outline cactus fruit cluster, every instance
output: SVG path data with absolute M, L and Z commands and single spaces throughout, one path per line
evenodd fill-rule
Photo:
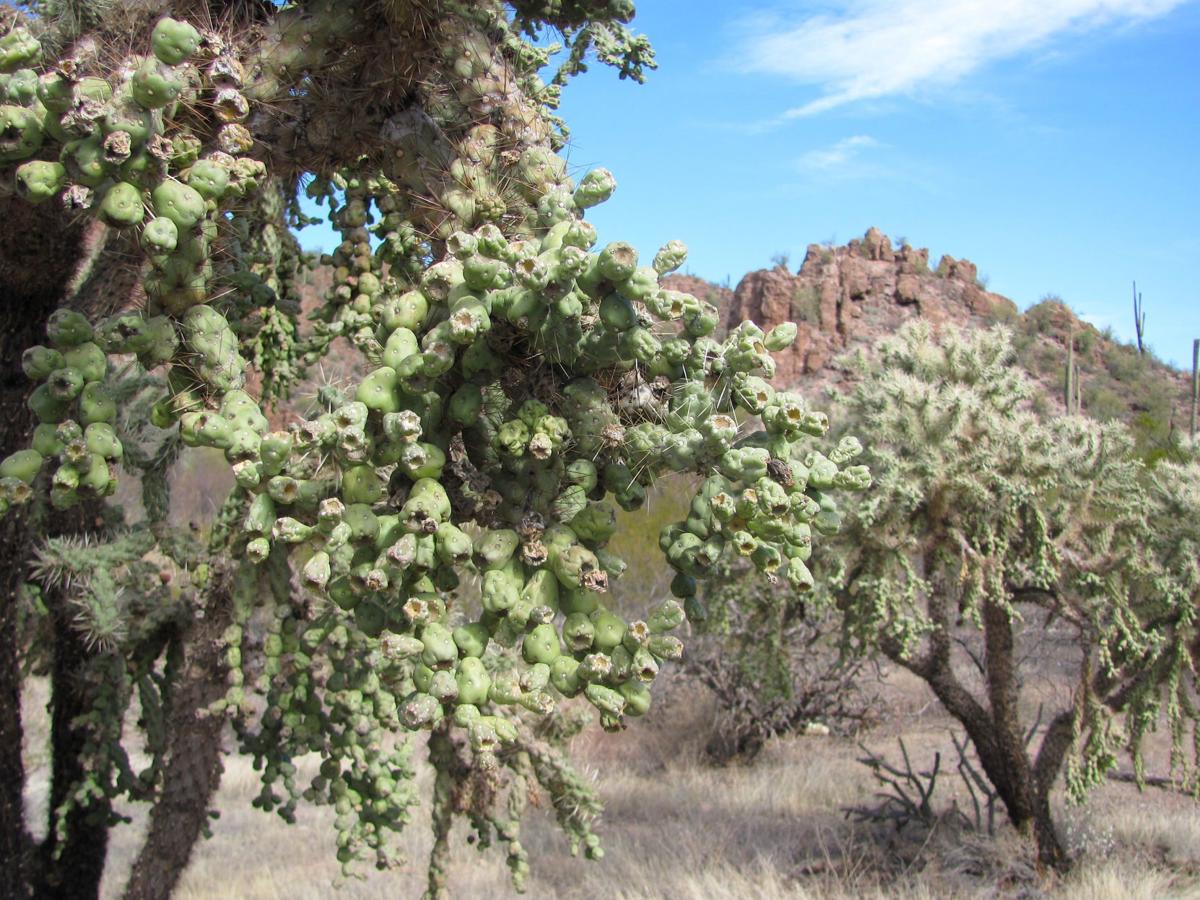
M 518 885 L 528 867 L 518 828 L 530 784 L 546 788 L 573 845 L 598 858 L 594 797 L 543 734 L 563 732 L 579 697 L 610 730 L 648 712 L 655 675 L 684 649 L 674 630 L 703 611 L 696 587 L 726 557 L 741 556 L 768 579 L 810 591 L 812 539 L 839 529 L 838 493 L 868 486 L 854 438 L 827 445 L 828 420 L 794 392 L 772 388 L 773 357 L 796 337 L 792 323 L 764 332 L 750 321 L 719 337 L 715 307 L 660 280 L 685 262 L 686 247 L 672 240 L 647 262 L 626 242 L 602 243 L 584 212 L 611 197 L 617 181 L 601 168 L 573 180 L 559 151 L 566 136 L 552 113 L 564 77 L 581 69 L 588 49 L 636 79 L 653 61 L 647 44 L 627 31 L 631 3 L 443 3 L 434 17 L 420 4 L 353 5 L 324 0 L 263 13 L 246 40 L 167 17 L 147 29 L 141 51 L 113 65 L 84 40 L 58 60 L 42 47 L 38 19 L 0 18 L 0 165 L 29 203 L 60 203 L 135 239 L 145 300 L 94 321 L 64 309 L 50 319 L 47 344 L 26 354 L 39 428 L 32 445 L 0 463 L 4 507 L 37 499 L 43 484 L 56 507 L 111 493 L 124 450 L 160 493 L 167 451 L 150 460 L 135 436 L 114 428 L 115 406 L 104 385 L 121 366 L 163 373 L 149 422 L 185 445 L 222 451 L 237 482 L 210 548 L 232 566 L 224 658 L 226 694 L 205 712 L 229 715 L 264 775 L 260 805 L 289 817 L 300 798 L 334 806 L 341 861 L 396 862 L 389 836 L 405 825 L 416 799 L 410 733 L 426 731 L 436 776 L 431 895 L 443 894 L 449 821 L 466 814 L 482 841 L 502 844 Z M 660 534 L 674 597 L 628 617 L 613 607 L 608 590 L 626 565 L 608 546 L 620 510 L 639 509 L 651 484 L 673 474 L 694 495 L 688 516 Z M 289 228 L 301 190 L 327 206 L 342 241 L 324 260 L 334 275 L 323 305 L 301 335 L 289 280 L 303 266 Z M 368 365 L 352 384 L 323 389 L 319 413 L 274 429 L 246 376 L 261 374 L 264 393 L 279 397 L 340 338 L 350 341 Z M 525 39 L 547 25 L 562 30 L 571 60 L 548 86 L 537 74 L 554 52 Z M 315 780 L 299 784 L 294 759 L 315 750 L 325 759 Z M 361 106 L 347 99 L 363 77 L 384 92 Z M 413 45 L 397 55 L 388 35 Z

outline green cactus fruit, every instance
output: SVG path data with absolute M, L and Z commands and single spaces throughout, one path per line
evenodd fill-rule
M 41 423 L 57 424 L 66 419 L 69 408 L 69 403 L 62 401 L 53 394 L 47 384 L 41 384 L 30 394 L 27 404 Z
M 351 538 L 357 542 L 374 542 L 379 532 L 379 523 L 378 518 L 367 503 L 353 502 L 345 506 L 342 518 L 349 531 Z
M 92 340 L 93 336 L 93 330 L 87 319 L 81 314 L 72 310 L 64 309 L 57 309 L 49 318 L 47 322 L 47 337 L 56 348 L 62 350 L 79 345 Z
M 585 651 L 591 649 L 595 635 L 595 627 L 587 612 L 577 611 L 568 615 L 564 621 L 562 628 L 562 637 L 567 647 L 573 652 Z
M 38 151 L 43 141 L 43 131 L 37 113 L 20 106 L 0 105 L 0 162 L 10 162 L 26 159 Z
M 380 325 L 389 333 L 399 328 L 406 328 L 415 334 L 422 329 L 429 312 L 428 298 L 420 291 L 413 290 L 387 301 L 381 309 Z
M 151 199 L 156 215 L 168 218 L 182 231 L 190 230 L 204 217 L 206 210 L 204 197 L 195 189 L 179 181 L 168 179 L 158 184 L 151 193 Z
M 618 718 L 624 710 L 626 705 L 625 698 L 618 691 L 603 685 L 593 683 L 586 686 L 584 693 L 589 702 L 601 713 Z
M 719 311 L 711 304 L 706 303 L 697 311 L 684 316 L 684 324 L 687 334 L 694 337 L 704 337 L 713 333 L 719 320 Z
M 244 532 L 261 534 L 265 535 L 271 533 L 276 518 L 274 502 L 266 492 L 255 495 L 248 508 L 242 527 Z
M 435 445 L 427 443 L 411 443 L 404 446 L 400 453 L 398 462 L 400 470 L 411 479 L 432 478 L 436 479 L 440 477 L 446 461 L 445 453 Z
M 32 204 L 39 204 L 57 195 L 65 185 L 67 178 L 66 168 L 60 163 L 55 161 L 35 160 L 23 164 L 16 169 L 16 188 L 18 195 Z
M 451 420 L 456 423 L 465 426 L 474 424 L 479 418 L 483 405 L 483 397 L 481 388 L 477 385 L 472 383 L 465 383 L 456 390 L 450 399 L 447 411 Z
M 551 555 L 550 567 L 563 586 L 569 588 L 578 588 L 583 587 L 595 590 L 604 590 L 607 584 L 607 574 L 601 569 L 594 553 L 581 545 L 577 544 Z
M 593 643 L 596 648 L 607 653 L 620 644 L 625 635 L 627 626 L 623 619 L 600 606 L 590 617 L 595 631 L 593 639 Z
M 15 478 L 27 485 L 31 485 L 39 473 L 44 463 L 44 456 L 35 449 L 18 450 L 4 459 L 0 464 L 0 478 Z
M 614 242 L 607 245 L 600 253 L 596 263 L 597 271 L 603 278 L 615 283 L 623 282 L 633 274 L 637 267 L 638 256 L 636 250 L 626 242 Z
M 602 322 L 610 331 L 621 332 L 626 331 L 638 324 L 637 314 L 631 302 L 623 294 L 614 292 L 607 295 L 600 303 L 598 313 Z
M 607 503 L 592 503 L 570 520 L 569 524 L 580 540 L 600 544 L 607 542 L 616 532 L 617 528 L 616 510 Z
M 71 179 L 82 185 L 95 188 L 103 184 L 107 176 L 108 167 L 102 142 L 98 134 L 83 139 L 71 141 L 64 145 L 60 158 L 67 168 Z
M 325 591 L 332 601 L 343 611 L 352 612 L 362 603 L 363 596 L 359 589 L 355 587 L 350 577 L 343 576 L 334 578 L 328 582 Z
M 220 412 L 239 427 L 250 429 L 258 433 L 264 433 L 269 426 L 268 420 L 262 412 L 258 403 L 247 392 L 240 390 L 229 390 L 225 395 L 221 403 Z
M 103 456 L 96 454 L 90 454 L 83 466 L 79 482 L 79 487 L 98 496 L 109 496 L 115 488 L 115 481 L 108 463 Z
M 151 47 L 155 58 L 168 65 L 177 65 L 183 62 L 194 53 L 200 45 L 201 37 L 198 31 L 188 23 L 165 17 L 157 22 L 151 34 Z
M 420 661 L 413 671 L 413 686 L 424 694 L 428 694 L 433 685 L 433 676 L 437 673 Z M 421 648 L 418 653 L 425 649 L 425 644 L 421 644 Z
M 568 698 L 577 696 L 583 688 L 583 682 L 579 675 L 579 662 L 569 655 L 558 655 L 550 664 L 550 683 L 559 693 Z
M 22 358 L 22 368 L 27 377 L 32 380 L 39 381 L 46 379 L 55 371 L 65 366 L 64 356 L 57 350 L 40 345 L 36 345 L 24 351 Z
M 152 135 L 161 132 L 163 123 L 161 113 L 147 109 L 136 102 L 128 88 L 124 88 L 108 103 L 102 125 L 102 131 L 107 145 L 110 136 L 117 133 L 128 135 L 128 146 L 131 152 L 140 149 Z
M 234 428 L 229 420 L 217 413 L 207 410 L 185 413 L 180 420 L 180 437 L 186 446 L 203 446 L 226 450 L 231 444 Z
M 580 485 L 589 494 L 596 488 L 598 481 L 598 473 L 595 463 L 586 459 L 575 459 L 568 463 L 564 475 L 566 479 L 571 483 Z
M 81 392 L 85 384 L 82 373 L 73 368 L 65 366 L 50 374 L 46 382 L 46 386 L 54 397 L 61 402 L 67 403 L 75 399 Z
M 371 504 L 382 498 L 384 485 L 373 466 L 363 465 L 349 467 L 343 471 L 341 494 L 344 501 L 348 504 L 364 503 Z
M 420 637 L 423 647 L 421 658 L 423 664 L 435 670 L 453 662 L 458 659 L 458 649 L 449 630 L 444 626 L 434 622 L 426 625 L 422 631 Z
M 458 703 L 478 707 L 488 702 L 492 684 L 492 680 L 481 660 L 476 656 L 468 656 L 459 662 L 455 676 L 458 692 Z
M 288 432 L 272 432 L 264 436 L 260 445 L 260 457 L 265 468 L 272 474 L 278 473 L 286 463 L 291 454 L 294 444 L 294 439 Z
M 414 484 L 405 503 L 400 512 L 401 519 L 407 530 L 417 533 L 423 532 L 431 536 L 436 531 L 437 525 L 449 518 L 451 507 L 449 498 L 444 488 L 438 481 L 428 478 L 422 478 Z M 372 475 L 376 484 L 380 483 L 372 468 L 364 466 Z
M 684 609 L 678 601 L 672 599 L 666 601 L 651 614 L 647 621 L 650 631 L 657 634 L 670 631 L 682 625 L 685 619 Z
M 178 227 L 173 220 L 164 216 L 157 216 L 146 223 L 141 236 L 141 244 L 148 253 L 155 254 L 169 254 L 176 249 L 178 242 Z
M 579 209 L 587 209 L 607 201 L 613 194 L 617 185 L 614 177 L 611 172 L 603 168 L 599 168 L 590 171 L 581 179 L 573 195 L 574 204 Z
M 318 590 L 324 590 L 331 577 L 331 567 L 329 554 L 324 551 L 318 551 L 311 556 L 302 568 L 301 573 L 302 579 L 305 584 Z
M 685 244 L 678 240 L 670 240 L 658 250 L 653 262 L 653 268 L 660 275 L 664 275 L 674 271 L 681 267 L 687 259 L 688 250 Z
M 38 73 L 32 68 L 25 67 L 18 69 L 5 77 L 0 78 L 0 97 L 20 106 L 37 109 L 39 81 Z
M 459 693 L 454 671 L 442 669 L 435 672 L 428 689 L 428 693 L 443 704 L 452 703 L 457 700 Z
M 628 680 L 618 686 L 617 690 L 625 702 L 624 713 L 636 717 L 645 715 L 650 708 L 652 697 L 651 693 L 644 683 L 638 680 Z
M 471 538 L 454 525 L 448 522 L 444 522 L 439 525 L 435 534 L 438 558 L 446 565 L 461 565 L 471 558 L 473 548 Z
M 522 644 L 522 653 L 525 661 L 531 664 L 550 664 L 561 654 L 561 648 L 557 632 L 552 624 L 544 623 L 537 626 L 526 635 Z
M 798 332 L 797 324 L 790 322 L 784 322 L 774 327 L 765 337 L 763 341 L 765 348 L 769 351 L 784 351 L 794 343 Z
M 388 617 L 387 611 L 377 603 L 368 600 L 360 603 L 355 607 L 353 613 L 356 626 L 368 637 L 378 637 L 387 625 Z M 440 706 L 438 706 L 439 719 L 441 710 Z
M 482 567 L 489 570 L 500 568 L 508 564 L 520 543 L 520 538 L 516 531 L 505 529 L 488 529 L 480 534 L 476 540 L 474 550 L 476 558 Z
M 470 658 L 482 657 L 486 651 L 490 637 L 490 633 L 487 627 L 481 622 L 473 622 L 461 626 L 455 629 L 452 634 L 453 639 L 463 657 Z
M 103 350 L 95 343 L 88 341 L 66 350 L 63 355 L 64 365 L 79 372 L 85 382 L 99 381 L 104 378 L 107 370 L 107 357 Z
M 58 71 L 44 72 L 38 79 L 37 90 L 37 96 L 42 105 L 53 114 L 60 115 L 66 112 L 71 108 L 73 96 L 73 82 Z
M 183 72 L 154 58 L 146 58 L 135 71 L 130 81 L 130 90 L 135 101 L 145 109 L 154 110 L 167 106 L 179 97 L 185 85 L 185 77 Z
M 444 717 L 441 703 L 431 695 L 423 693 L 415 692 L 407 697 L 400 707 L 400 719 L 403 725 L 410 730 L 427 729 L 431 728 Z
M 399 327 L 392 331 L 387 340 L 381 357 L 383 365 L 396 369 L 407 359 L 418 354 L 420 350 L 417 339 L 413 331 L 405 327 Z
M 658 660 L 677 660 L 682 658 L 684 646 L 681 640 L 673 635 L 661 634 L 652 634 L 648 641 L 646 649 Z
M 58 425 L 43 423 L 35 427 L 31 441 L 31 447 L 45 457 L 49 458 L 56 457 L 63 451 L 65 443 L 58 435 Z
M 559 602 L 559 583 L 552 573 L 544 569 L 538 569 L 529 576 L 521 593 L 521 599 L 528 602 L 531 608 L 547 609 L 552 613 L 558 610 Z
M 502 613 L 512 608 L 520 598 L 520 587 L 506 569 L 492 569 L 484 573 L 481 592 L 481 600 L 484 610 L 491 613 Z
M 41 45 L 35 36 L 23 25 L 17 25 L 9 30 L 0 40 L 0 73 L 10 73 L 25 66 L 35 65 L 41 57 Z
M 388 366 L 383 366 L 369 373 L 363 380 L 356 393 L 356 399 L 372 410 L 383 413 L 394 413 L 399 411 L 401 407 L 397 391 L 397 374 L 395 369 Z
M 123 447 L 112 425 L 100 421 L 87 426 L 84 436 L 89 451 L 99 455 L 108 460 L 119 461 L 123 456 Z
M 145 211 L 140 192 L 135 186 L 126 182 L 116 182 L 106 193 L 100 205 L 100 218 L 108 224 L 117 227 L 127 227 L 141 223 Z
M 193 164 L 187 173 L 187 184 L 207 200 L 219 201 L 225 194 L 229 185 L 229 169 L 212 159 L 202 159 Z

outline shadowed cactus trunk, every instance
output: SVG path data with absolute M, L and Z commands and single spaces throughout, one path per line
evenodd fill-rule
M 68 215 L 49 209 L 36 209 L 11 196 L 0 199 L 0 313 L 0 454 L 6 455 L 26 445 L 34 419 L 25 405 L 30 386 L 19 365 L 24 348 L 42 340 L 45 318 L 62 303 L 83 253 L 84 227 L 72 224 Z M 0 896 L 27 897 L 35 867 L 33 849 L 23 814 L 24 765 L 21 758 L 22 732 L 20 706 L 21 680 L 19 660 L 21 653 L 16 593 L 25 576 L 24 564 L 28 560 L 36 534 L 32 511 L 0 521 L 0 552 L 4 560 L 0 582 Z

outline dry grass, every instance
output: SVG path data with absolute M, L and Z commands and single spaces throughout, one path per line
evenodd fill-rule
M 704 698 L 677 690 L 655 720 L 620 735 L 587 732 L 575 742 L 581 765 L 595 777 L 607 809 L 601 828 L 607 856 L 599 863 L 572 858 L 546 810 L 534 812 L 522 837 L 534 862 L 527 893 L 530 897 L 707 900 L 742 898 L 960 898 L 1047 897 L 1093 900 L 1200 896 L 1200 807 L 1189 798 L 1160 791 L 1140 796 L 1132 786 L 1114 784 L 1098 790 L 1086 807 L 1061 809 L 1059 821 L 1080 865 L 1062 881 L 1037 875 L 1016 835 L 1004 828 L 994 839 L 942 825 L 920 836 L 897 836 L 890 827 L 848 824 L 844 808 L 870 802 L 874 787 L 853 743 L 819 736 L 773 741 L 753 767 L 708 768 L 699 761 L 713 714 Z M 404 838 L 409 866 L 386 874 L 364 869 L 361 878 L 345 881 L 335 861 L 331 810 L 304 806 L 294 827 L 250 807 L 258 788 L 256 774 L 245 759 L 230 758 L 216 804 L 221 814 L 211 838 L 198 846 L 176 896 L 190 900 L 225 898 L 395 898 L 421 895 L 428 841 L 422 812 Z M 871 736 L 872 749 L 887 748 L 898 734 L 924 759 L 949 746 L 946 722 L 904 683 L 890 685 L 910 700 L 894 727 Z M 456 897 L 512 897 L 503 860 L 493 852 L 480 854 L 466 846 L 462 830 L 451 882 Z M 36 753 L 45 738 L 45 687 L 34 681 L 26 703 L 28 759 L 35 774 L 27 800 L 33 821 L 42 819 L 45 802 L 45 757 Z M 130 809 L 135 823 L 115 829 L 102 897 L 117 897 L 145 826 L 145 809 Z M 938 795 L 948 805 L 954 788 L 949 779 Z

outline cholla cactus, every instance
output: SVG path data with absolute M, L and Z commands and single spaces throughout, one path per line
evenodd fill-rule
M 852 641 L 877 649 L 926 680 L 948 711 L 962 722 L 1014 825 L 1034 838 L 1041 861 L 1060 866 L 1065 860 L 1050 817 L 1049 792 L 1065 762 L 1069 792 L 1077 799 L 1111 767 L 1123 743 L 1139 754 L 1140 739 L 1165 709 L 1176 741 L 1175 763 L 1194 780 L 1181 754 L 1185 723 L 1195 719 L 1195 486 L 1200 469 L 1194 464 L 1148 470 L 1137 458 L 1125 428 L 1074 417 L 1042 421 L 1027 403 L 1035 388 L 1013 365 L 1009 335 L 1001 329 L 971 334 L 948 329 L 938 336 L 927 323 L 913 323 L 879 345 L 875 356 L 857 359 L 863 380 L 838 415 L 867 439 L 875 487 L 851 515 L 839 540 L 821 551 L 842 570 L 822 597 L 836 599 Z M 1023 745 L 1028 724 L 1019 710 L 1025 647 L 1050 633 L 1067 644 L 1079 679 L 1059 704 L 1034 754 Z M 987 686 L 971 690 L 980 670 Z
M 226 590 L 208 590 L 205 617 L 228 616 L 223 663 L 227 694 L 202 712 L 229 716 L 264 774 L 259 805 L 290 818 L 301 797 L 335 806 L 340 861 L 397 862 L 391 841 L 416 801 L 411 734 L 427 730 L 436 780 L 431 895 L 442 895 L 448 820 L 460 812 L 505 848 L 518 887 L 528 867 L 518 828 L 530 782 L 542 782 L 573 845 L 598 858 L 593 796 L 533 734 L 572 697 L 590 705 L 609 730 L 648 712 L 655 675 L 683 649 L 671 632 L 700 612 L 695 586 L 728 555 L 742 555 L 768 579 L 810 592 L 812 538 L 838 530 L 837 494 L 868 486 L 855 441 L 826 447 L 827 418 L 792 392 L 772 390 L 773 359 L 797 334 L 789 323 L 766 333 L 748 321 L 716 340 L 717 310 L 692 295 L 664 289 L 659 277 L 683 264 L 687 248 L 671 240 L 647 266 L 627 242 L 602 243 L 583 214 L 617 189 L 614 175 L 598 169 L 574 181 L 558 151 L 565 134 L 551 114 L 566 76 L 583 69 L 588 48 L 635 79 L 653 62 L 647 43 L 627 30 L 631 4 L 348 4 L 322 0 L 281 9 L 239 8 L 225 30 L 164 17 L 133 40 L 137 53 L 119 59 L 74 31 L 80 22 L 7 16 L 0 70 L 0 163 L 30 203 L 60 203 L 137 238 L 146 304 L 94 321 L 64 309 L 49 320 L 48 343 L 25 356 L 40 427 L 32 445 L 0 462 L 4 508 L 48 494 L 58 508 L 111 493 L 123 455 L 160 485 L 153 518 L 161 521 L 161 469 L 180 445 L 221 450 L 239 485 L 212 539 L 211 572 L 225 571 L 225 553 L 263 567 L 235 569 Z M 687 517 L 659 537 L 677 597 L 628 622 L 605 599 L 626 564 L 606 547 L 616 528 L 615 507 L 638 509 L 654 481 L 681 472 L 704 478 Z M 297 336 L 283 283 L 295 267 L 295 246 L 282 231 L 302 176 L 343 239 L 327 259 L 334 277 L 311 334 Z M 256 368 L 277 396 L 339 336 L 361 351 L 369 370 L 322 413 L 273 431 L 247 376 Z M 147 419 L 179 439 L 146 450 L 134 428 L 121 429 L 111 388 L 120 364 L 163 373 L 164 390 Z M 549 25 L 564 33 L 572 52 L 550 87 L 536 75 L 553 52 L 521 38 Z M 319 776 L 301 786 L 292 759 L 310 751 L 324 756 Z

